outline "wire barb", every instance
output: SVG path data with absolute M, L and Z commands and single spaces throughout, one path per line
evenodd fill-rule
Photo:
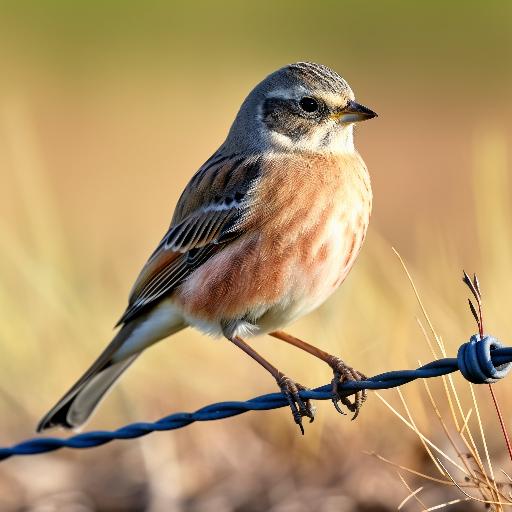
M 463 270 L 463 282 L 467 285 L 477 302 L 478 308 L 478 314 L 470 298 L 468 299 L 470 310 L 477 324 L 479 332 L 480 340 L 484 340 L 484 329 L 482 303 L 481 297 L 480 284 L 477 275 L 473 273 L 473 280 L 470 279 L 467 273 Z M 489 389 L 504 438 L 510 459 L 512 460 L 512 444 L 506 427 L 498 400 L 489 383 Z

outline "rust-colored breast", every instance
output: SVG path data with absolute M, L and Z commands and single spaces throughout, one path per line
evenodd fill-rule
M 192 275 L 178 292 L 178 299 L 189 314 L 210 320 L 243 317 L 257 318 L 273 308 L 283 312 L 283 324 L 287 318 L 305 313 L 322 303 L 347 274 L 356 257 L 365 235 L 371 208 L 371 192 L 367 170 L 358 154 L 338 156 L 275 156 L 265 161 L 261 179 L 253 192 L 253 203 L 244 228 L 244 234 L 208 261 Z

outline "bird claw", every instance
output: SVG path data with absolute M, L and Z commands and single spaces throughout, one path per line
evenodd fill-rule
M 333 396 L 332 401 L 335 408 L 340 414 L 345 415 L 346 413 L 340 408 L 340 403 L 344 405 L 347 409 L 353 413 L 352 420 L 356 419 L 363 404 L 367 398 L 367 390 L 360 390 L 355 393 L 353 402 L 349 400 L 349 397 L 341 395 L 338 386 L 341 384 L 348 381 L 357 381 L 366 380 L 366 376 L 363 374 L 346 365 L 339 357 L 333 357 L 329 363 L 333 370 L 334 376 L 332 380 L 332 388 Z
M 300 384 L 295 382 L 286 376 L 281 374 L 277 380 L 277 382 L 283 394 L 287 400 L 293 415 L 294 420 L 301 430 L 302 435 L 304 435 L 304 428 L 302 422 L 302 417 L 307 417 L 310 419 L 310 423 L 314 421 L 315 413 L 315 408 L 309 399 L 302 399 L 299 394 L 300 391 L 307 390 L 307 388 Z

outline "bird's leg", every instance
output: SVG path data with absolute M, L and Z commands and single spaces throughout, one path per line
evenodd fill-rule
M 308 417 L 311 423 L 314 419 L 315 410 L 310 400 L 301 398 L 298 392 L 308 389 L 300 384 L 295 382 L 282 373 L 259 354 L 241 338 L 237 336 L 227 338 L 262 366 L 276 379 L 277 383 L 287 400 L 292 412 L 295 421 L 298 425 L 304 436 L 304 429 L 302 423 L 302 417 Z
M 361 381 L 366 379 L 365 375 L 355 370 L 347 365 L 338 357 L 330 354 L 312 345 L 282 331 L 275 331 L 268 334 L 274 337 L 293 345 L 309 353 L 325 362 L 332 368 L 334 375 L 332 382 L 333 390 L 333 403 L 337 411 L 342 414 L 345 414 L 340 407 L 339 402 L 346 406 L 354 415 L 352 419 L 355 419 L 358 415 L 362 405 L 367 397 L 367 390 L 356 391 L 354 398 L 354 402 L 350 401 L 348 397 L 343 395 L 339 390 L 338 385 L 351 380 Z

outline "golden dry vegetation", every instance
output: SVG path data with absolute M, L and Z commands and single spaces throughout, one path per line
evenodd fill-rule
M 448 356 L 476 330 L 465 303 L 468 293 L 460 280 L 462 268 L 477 272 L 483 287 L 486 329 L 510 346 L 512 342 L 512 295 L 511 76 L 506 64 L 511 53 L 510 6 L 492 1 L 486 9 L 470 2 L 462 12 L 437 3 L 411 8 L 402 2 L 384 2 L 388 9 L 348 3 L 345 9 L 326 0 L 310 11 L 306 2 L 284 2 L 269 15 L 270 3 L 251 8 L 234 5 L 189 7 L 151 2 L 146 10 L 133 1 L 124 6 L 114 2 L 68 5 L 58 2 L 4 6 L 2 48 L 4 72 L 0 84 L 0 437 L 3 446 L 32 436 L 37 420 L 87 366 L 109 339 L 137 272 L 167 227 L 175 202 L 192 173 L 220 144 L 243 97 L 262 76 L 290 60 L 311 59 L 329 64 L 348 79 L 361 102 L 376 110 L 381 117 L 360 127 L 356 142 L 372 173 L 375 208 L 365 248 L 347 281 L 329 302 L 291 327 L 291 332 L 339 355 L 367 374 L 412 367 L 433 357 L 417 318 L 436 347 L 394 248 L 404 257 Z M 465 498 L 445 473 L 466 484 L 457 450 L 469 452 L 456 429 L 469 427 L 488 475 L 487 459 L 470 387 L 457 375 L 453 379 L 461 404 L 453 420 L 447 395 L 454 399 L 450 382 L 438 379 L 427 384 L 447 427 L 440 422 L 422 382 L 379 394 L 409 421 L 407 407 L 417 428 L 411 430 L 373 393 L 356 423 L 338 415 L 329 402 L 318 403 L 317 418 L 301 438 L 287 410 L 260 412 L 88 450 L 13 459 L 0 464 L 0 511 L 171 511 L 374 512 L 396 510 L 403 498 L 423 486 L 401 509 L 415 511 Z M 211 340 L 188 329 L 147 352 L 103 403 L 86 429 L 107 429 L 219 401 L 244 399 L 274 390 L 274 383 L 263 370 L 227 342 Z M 295 379 L 312 387 L 330 381 L 330 371 L 319 362 L 269 338 L 255 340 L 258 350 Z M 496 480 L 504 483 L 499 492 L 510 493 L 511 467 L 487 386 L 473 388 Z M 508 426 L 512 431 L 512 382 L 508 379 L 494 386 Z M 482 503 L 464 501 L 445 506 L 450 511 L 485 510 Z M 449 483 L 437 483 L 386 463 L 369 453 Z M 424 448 L 425 438 L 439 449 L 431 460 Z M 492 495 L 464 486 L 471 495 L 496 501 Z M 474 454 L 466 472 L 478 472 Z

